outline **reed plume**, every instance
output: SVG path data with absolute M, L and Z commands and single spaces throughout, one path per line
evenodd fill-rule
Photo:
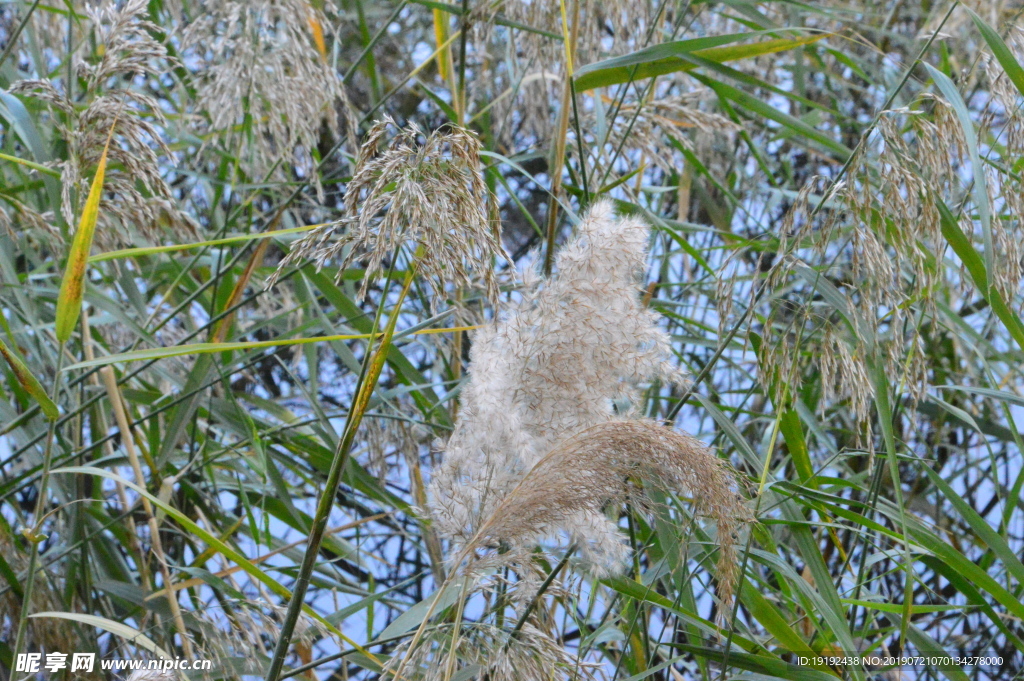
M 60 210 L 67 225 L 75 224 L 78 213 L 76 201 L 83 201 L 92 179 L 85 174 L 98 163 L 111 129 L 115 132 L 108 153 L 111 168 L 106 172 L 96 242 L 102 247 L 134 242 L 140 236 L 157 241 L 163 227 L 169 227 L 181 239 L 194 238 L 197 224 L 181 207 L 166 177 L 167 162 L 160 159 L 175 160 L 161 133 L 167 122 L 159 103 L 142 89 L 130 87 L 133 80 L 140 77 L 160 77 L 176 64 L 153 34 L 162 30 L 148 19 L 148 1 L 130 0 L 119 7 L 113 3 L 86 8 L 103 55 L 95 64 L 74 55 L 76 77 L 85 84 L 85 109 L 67 96 L 67 87 L 59 87 L 49 80 L 32 79 L 15 82 L 10 90 L 42 101 L 51 109 L 54 126 L 68 146 L 67 160 L 60 164 L 62 193 Z M 55 236 L 59 233 L 51 226 L 48 231 Z
M 478 530 L 471 546 L 495 546 L 502 544 L 515 548 L 530 543 L 563 527 L 582 529 L 580 518 L 602 518 L 601 510 L 608 504 L 626 500 L 637 488 L 631 481 L 648 481 L 668 491 L 685 491 L 690 493 L 696 512 L 714 519 L 720 549 L 718 562 L 719 596 L 723 602 L 731 601 L 736 572 L 734 534 L 749 514 L 732 488 L 734 481 L 725 464 L 701 441 L 646 419 L 615 419 L 589 428 L 566 440 L 544 457 L 498 505 L 490 517 Z M 593 536 L 579 532 L 581 541 L 605 541 L 597 526 Z
M 319 268 L 335 258 L 342 258 L 339 274 L 359 257 L 366 260 L 366 271 L 359 294 L 364 297 L 370 284 L 385 268 L 385 260 L 393 257 L 403 243 L 421 251 L 413 256 L 417 271 L 432 288 L 435 305 L 457 288 L 481 288 L 493 303 L 499 295 L 499 281 L 494 262 L 496 258 L 510 261 L 501 244 L 498 225 L 491 218 L 489 206 L 490 191 L 483 177 L 479 154 L 480 140 L 470 131 L 453 125 L 426 134 L 414 124 L 401 129 L 386 115 L 369 130 L 358 155 L 355 173 L 346 188 L 345 218 L 314 231 L 296 243 L 278 270 L 311 257 Z M 396 134 L 389 136 L 390 129 L 397 128 Z
M 449 623 L 439 624 L 416 646 L 406 662 L 400 678 L 411 678 L 420 681 L 446 681 L 452 677 L 469 681 L 539 681 L 588 680 L 598 678 L 595 664 L 581 661 L 548 632 L 529 624 L 524 625 L 518 635 L 511 637 L 506 629 L 482 622 L 464 622 L 457 626 Z M 403 644 L 385 667 L 385 671 L 397 675 L 399 666 L 409 645 Z M 457 676 L 451 676 L 451 672 L 456 670 Z
M 476 335 L 468 384 L 464 388 L 459 420 L 431 486 L 433 509 L 440 532 L 468 551 L 480 546 L 522 547 L 562 530 L 577 544 L 585 561 L 599 574 L 618 570 L 629 551 L 617 526 L 601 512 L 608 503 L 623 500 L 628 477 L 652 478 L 672 489 L 686 489 L 695 497 L 697 509 L 714 517 L 719 528 L 724 596 L 731 590 L 732 535 L 737 523 L 748 515 L 731 488 L 732 480 L 723 464 L 698 441 L 637 417 L 638 383 L 651 379 L 678 381 L 680 377 L 670 360 L 668 335 L 657 326 L 658 316 L 639 301 L 636 276 L 647 257 L 648 228 L 637 219 L 616 219 L 610 202 L 599 202 L 587 213 L 574 240 L 561 249 L 556 261 L 557 274 L 546 281 L 533 283 L 499 320 Z M 502 554 L 512 561 L 517 552 Z
M 496 120 L 503 121 L 497 136 L 509 149 L 521 149 L 526 143 L 547 143 L 555 133 L 557 102 L 566 70 L 566 43 L 551 37 L 569 35 L 573 54 L 574 68 L 660 42 L 672 33 L 670 12 L 665 12 L 663 3 L 636 2 L 631 0 L 581 0 L 571 3 L 529 0 L 502 0 L 494 3 L 482 3 L 474 10 L 472 55 L 486 77 L 476 78 L 468 85 L 475 92 L 474 100 L 493 102 Z M 519 25 L 532 27 L 530 31 L 510 31 L 496 22 L 498 15 Z
M 244 151 L 238 154 L 242 170 L 254 179 L 293 179 L 290 169 L 309 179 L 316 189 L 321 189 L 312 153 L 316 148 L 322 125 L 335 134 L 339 133 L 339 110 L 343 111 L 349 127 L 348 138 L 352 139 L 353 111 L 340 77 L 329 64 L 323 33 L 326 17 L 307 0 L 261 0 L 250 2 L 204 2 L 198 17 L 183 33 L 184 52 L 197 68 L 197 105 L 207 114 L 211 131 L 221 136 L 229 147 L 244 146 Z
M 605 126 L 601 121 L 606 114 L 596 108 L 581 115 L 580 131 L 599 131 L 606 127 L 604 139 L 595 133 L 583 133 L 587 149 L 591 150 L 588 167 L 593 167 L 595 175 L 602 175 L 618 160 L 639 158 L 656 166 L 666 173 L 672 173 L 686 162 L 675 147 L 696 153 L 695 139 L 718 137 L 726 139 L 743 128 L 724 116 L 706 110 L 701 106 L 708 97 L 707 88 L 689 90 L 685 95 L 656 98 L 641 101 L 627 100 L 618 107 L 618 114 Z M 565 147 L 572 157 L 578 157 L 579 144 L 569 143 Z M 602 104 L 612 109 L 618 103 L 606 97 Z

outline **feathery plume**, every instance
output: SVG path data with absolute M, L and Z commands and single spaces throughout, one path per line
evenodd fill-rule
M 436 300 L 446 298 L 450 288 L 481 287 L 493 305 L 498 300 L 499 282 L 493 261 L 497 257 L 511 261 L 502 246 L 496 223 L 490 219 L 488 200 L 491 193 L 484 180 L 479 155 L 481 145 L 474 133 L 455 125 L 426 134 L 412 123 L 387 140 L 389 128 L 398 127 L 388 115 L 370 129 L 358 155 L 355 173 L 346 188 L 345 219 L 320 228 L 297 242 L 277 270 L 311 257 L 319 268 L 349 249 L 339 269 L 339 274 L 356 259 L 365 257 L 367 265 L 359 296 L 365 296 L 369 282 L 385 268 L 385 260 L 395 256 L 403 243 L 420 252 L 407 254 L 419 273 L 430 285 Z M 346 231 L 337 237 L 344 224 Z
M 452 677 L 471 681 L 584 681 L 596 678 L 596 664 L 582 662 L 548 633 L 527 622 L 515 637 L 505 629 L 484 623 L 463 622 L 457 627 L 451 623 L 439 624 L 420 642 L 406 662 L 407 643 L 399 646 L 385 668 L 385 672 L 397 673 L 402 664 L 401 678 L 411 678 L 420 681 L 444 681 Z M 456 677 L 449 676 L 453 670 L 458 672 Z
M 920 102 L 933 105 L 930 118 L 917 110 L 903 109 L 885 112 L 878 124 L 880 151 L 873 163 L 859 155 L 851 167 L 851 180 L 836 194 L 840 211 L 828 220 L 826 229 L 847 228 L 850 241 L 849 255 L 828 269 L 848 296 L 852 323 L 858 327 L 856 334 L 844 332 L 837 319 L 823 319 L 819 343 L 825 401 L 848 399 L 855 432 L 868 432 L 870 401 L 874 395 L 868 365 L 872 352 L 896 385 L 907 391 L 913 404 L 928 388 L 928 371 L 918 358 L 921 346 L 919 323 L 913 321 L 913 305 L 922 307 L 930 319 L 938 318 L 934 294 L 946 272 L 933 259 L 945 247 L 937 204 L 938 196 L 957 193 L 962 183 L 957 169 L 968 148 L 952 107 L 940 98 L 924 95 Z M 874 337 L 877 349 L 867 347 L 864 338 Z M 831 254 L 818 254 L 819 258 L 833 259 Z
M 85 82 L 86 109 L 81 110 L 49 80 L 23 80 L 14 84 L 10 91 L 33 97 L 60 111 L 69 123 L 61 123 L 58 116 L 53 117 L 54 126 L 68 145 L 68 159 L 61 164 L 62 197 L 61 210 L 65 221 L 71 225 L 76 223 L 77 213 L 74 198 L 87 196 L 91 179 L 83 173 L 95 166 L 104 150 L 109 131 L 114 128 L 114 140 L 108 151 L 110 163 L 104 182 L 104 196 L 99 213 L 102 227 L 97 234 L 97 241 L 101 247 L 133 242 L 140 234 L 155 241 L 161 226 L 168 225 L 184 238 L 194 237 L 196 222 L 177 207 L 173 191 L 165 179 L 160 158 L 174 159 L 160 133 L 160 127 L 167 123 L 157 101 L 138 88 L 109 86 L 122 79 L 128 83 L 141 76 L 160 76 L 175 63 L 163 45 L 151 35 L 161 29 L 147 19 L 148 1 L 130 0 L 119 7 L 114 3 L 87 10 L 102 48 L 100 60 L 93 65 L 76 56 L 76 76 Z
M 747 515 L 730 488 L 731 478 L 708 450 L 692 439 L 635 417 L 638 383 L 652 378 L 675 382 L 681 377 L 672 364 L 668 335 L 657 327 L 657 315 L 640 304 L 636 277 L 646 260 L 648 229 L 636 219 L 616 219 L 609 201 L 592 206 L 573 241 L 561 249 L 556 260 L 557 274 L 545 282 L 533 284 L 505 316 L 476 335 L 468 384 L 464 387 L 461 412 L 443 462 L 431 484 L 431 498 L 440 533 L 469 549 L 480 542 L 524 545 L 562 529 L 578 544 L 585 559 L 600 573 L 619 569 L 628 550 L 616 525 L 600 512 L 607 503 L 622 498 L 624 476 L 650 474 L 672 488 L 686 488 L 720 524 L 720 542 L 729 543 L 734 521 Z
M 351 140 L 354 116 L 342 81 L 328 63 L 322 41 L 323 15 L 307 0 L 260 0 L 251 2 L 204 2 L 199 18 L 186 29 L 183 40 L 184 52 L 199 67 L 198 106 L 209 115 L 211 129 L 226 138 L 229 145 L 237 141 L 235 130 L 244 123 L 251 127 L 242 141 L 250 151 L 239 154 L 243 168 L 253 179 L 262 180 L 268 173 L 286 180 L 292 179 L 284 169 L 296 168 L 320 190 L 311 151 L 315 150 L 322 123 L 337 135 L 338 127 L 337 103 L 344 109 Z
M 749 514 L 732 488 L 733 479 L 724 463 L 701 441 L 645 419 L 617 419 L 588 428 L 563 442 L 540 461 L 501 502 L 477 532 L 470 547 L 508 545 L 513 549 L 565 527 L 572 527 L 581 518 L 600 518 L 606 503 L 624 501 L 632 490 L 627 479 L 638 478 L 661 486 L 667 491 L 688 491 L 698 513 L 713 518 L 716 524 L 720 549 L 718 565 L 720 584 L 719 595 L 723 602 L 730 602 L 735 581 L 736 554 L 733 534 Z M 590 536 L 583 535 L 580 540 L 593 541 Z
M 576 50 L 581 63 L 589 63 L 609 54 L 622 54 L 638 48 L 649 37 L 657 43 L 663 37 L 657 28 L 667 23 L 665 15 L 655 3 L 639 3 L 628 0 L 577 0 L 579 25 Z M 509 20 L 561 36 L 564 30 L 562 8 L 558 2 L 539 2 L 531 0 L 506 0 L 491 6 L 492 10 L 500 10 Z M 543 66 L 560 65 L 564 60 L 564 45 L 537 32 L 524 32 L 517 36 L 519 50 L 525 61 L 537 63 Z M 566 18 L 570 22 L 575 20 L 571 9 Z M 491 27 L 483 26 L 484 31 Z
M 961 170 L 968 148 L 953 108 L 941 98 L 922 94 L 918 104 L 931 107 L 931 116 L 913 108 L 887 111 L 879 118 L 874 150 L 862 149 L 851 162 L 848 180 L 826 197 L 832 206 L 815 216 L 808 202 L 815 181 L 806 184 L 783 219 L 779 232 L 781 256 L 766 273 L 765 286 L 781 293 L 769 302 L 772 307 L 762 330 L 762 371 L 758 373 L 766 393 L 779 406 L 787 393 L 794 396 L 805 368 L 820 376 L 823 390 L 822 410 L 842 400 L 850 407 L 837 413 L 848 417 L 859 442 L 865 445 L 874 394 L 868 362 L 879 361 L 894 386 L 908 394 L 911 404 L 922 398 L 929 386 L 929 367 L 923 360 L 922 326 L 939 317 L 935 292 L 943 289 L 947 268 L 934 257 L 945 248 L 937 198 L 962 192 Z M 819 306 L 812 295 L 801 303 L 789 288 L 793 265 L 805 260 L 819 264 L 819 272 L 846 296 L 845 320 L 830 306 Z M 1019 249 L 1008 245 L 1000 251 L 1011 256 L 996 258 L 997 286 L 1009 292 L 1020 285 Z M 993 220 L 994 242 L 1010 242 L 1003 220 Z M 827 249 L 839 232 L 850 247 L 838 252 Z M 965 217 L 964 233 L 973 234 L 975 226 Z M 915 308 L 924 311 L 919 320 Z
M 680 167 L 680 155 L 663 141 L 667 138 L 689 151 L 694 151 L 694 143 L 685 132 L 692 129 L 695 134 L 707 136 L 717 134 L 725 136 L 740 131 L 742 127 L 722 115 L 702 110 L 699 103 L 709 95 L 707 89 L 698 89 L 681 96 L 665 97 L 642 102 L 628 101 L 617 108 L 618 113 L 608 124 L 605 138 L 596 140 L 586 146 L 593 149 L 587 166 L 595 168 L 594 174 L 600 176 L 614 159 L 609 150 L 623 150 L 616 158 L 642 158 L 648 160 L 666 173 L 671 173 Z M 603 129 L 597 110 L 588 110 L 581 117 L 580 129 L 584 131 Z M 578 156 L 578 144 L 568 143 L 565 147 L 572 157 Z M 605 105 L 614 109 L 614 101 L 607 99 Z
M 565 42 L 550 36 L 564 36 L 566 27 L 576 37 L 572 49 L 576 65 L 593 63 L 609 56 L 621 55 L 661 41 L 672 33 L 671 12 L 664 12 L 664 3 L 637 2 L 633 0 L 581 0 L 567 5 L 564 18 L 561 3 L 551 0 L 505 0 L 494 3 L 480 3 L 473 13 L 473 54 L 479 56 L 487 77 L 473 79 L 469 84 L 476 92 L 475 101 L 493 101 L 496 120 L 506 121 L 498 128 L 497 137 L 510 148 L 519 148 L 524 140 L 536 139 L 547 140 L 553 131 L 556 103 L 566 68 Z M 509 30 L 493 21 L 498 15 L 517 24 L 539 30 Z

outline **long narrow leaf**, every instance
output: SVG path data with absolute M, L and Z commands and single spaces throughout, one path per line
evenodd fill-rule
M 97 222 L 105 175 L 110 140 L 108 139 L 100 158 L 70 251 L 67 264 L 61 284 L 56 309 L 56 333 L 58 341 L 62 344 L 70 339 L 80 315 L 84 289 L 87 264 Z
M 155 496 L 140 486 L 112 472 L 89 466 L 71 466 L 53 470 L 51 474 L 75 474 L 90 475 L 114 480 L 144 496 L 155 506 L 161 509 L 190 532 L 240 567 L 248 574 L 266 586 L 274 593 L 284 598 L 289 598 L 291 594 L 288 589 L 251 562 L 243 555 L 213 534 L 203 528 L 177 509 Z M 328 622 L 322 616 L 307 605 L 302 608 L 306 614 L 322 624 L 330 631 L 347 643 L 372 658 L 370 654 Z
M 953 82 L 945 74 L 928 64 L 924 63 L 935 83 L 953 108 L 961 125 L 972 166 L 973 178 L 972 190 L 975 207 L 981 223 L 984 247 L 984 260 L 987 275 L 985 281 L 975 283 L 987 289 L 992 288 L 992 278 L 994 274 L 995 256 L 991 222 L 991 213 L 985 173 L 979 153 L 977 135 L 967 106 Z
M 990 270 L 978 255 L 967 235 L 962 231 L 955 217 L 943 201 L 938 201 L 937 206 L 940 217 L 940 225 L 943 236 L 960 259 L 983 297 L 1017 343 L 1019 348 L 1024 349 L 1024 325 L 1017 313 L 1010 309 L 997 289 L 987 286 Z
M 308 344 L 344 340 L 363 339 L 381 337 L 383 332 L 372 334 L 342 334 L 304 338 L 284 338 L 265 341 L 202 343 L 138 350 L 92 359 L 66 367 L 67 371 L 121 363 L 162 359 L 179 356 L 212 354 L 223 352 Z M 474 330 L 479 326 L 461 326 L 436 329 L 420 329 L 411 332 L 407 335 L 422 335 Z M 401 338 L 404 334 L 396 334 L 396 339 Z
M 1008 77 L 1020 93 L 1024 96 L 1024 70 L 1014 56 L 999 34 L 991 27 L 975 12 L 966 4 L 962 8 L 967 11 L 984 39 L 989 46 L 997 60 L 1003 68 Z
M 778 29 L 770 31 L 758 31 L 705 37 L 665 43 L 642 49 L 632 53 L 587 65 L 579 69 L 574 76 L 577 92 L 694 68 L 694 63 L 684 60 L 681 55 L 693 54 L 717 62 L 729 61 L 786 50 L 820 40 L 825 35 L 791 39 L 778 39 L 737 46 L 729 45 L 744 39 L 793 29 Z
M 142 648 L 156 655 L 161 659 L 168 660 L 175 660 L 174 656 L 158 645 L 151 639 L 141 632 L 123 623 L 115 621 L 99 616 L 66 612 L 46 611 L 28 615 L 32 618 L 52 618 L 70 620 L 89 626 L 95 627 L 114 634 L 122 638 L 129 643 Z
M 204 241 L 160 246 L 127 248 L 89 256 L 88 263 L 95 263 L 109 260 L 153 255 L 163 253 L 177 252 L 207 247 L 215 247 L 271 238 L 276 238 L 287 235 L 307 232 L 323 226 L 328 223 L 320 223 L 279 230 L 240 235 Z

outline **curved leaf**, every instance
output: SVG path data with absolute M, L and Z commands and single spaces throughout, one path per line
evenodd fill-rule
M 86 267 L 93 240 L 99 209 L 105 175 L 110 141 L 109 137 L 100 158 L 70 251 L 68 260 L 58 296 L 55 322 L 57 339 L 62 345 L 69 340 L 80 316 L 85 283 Z
M 105 630 L 147 650 L 163 659 L 172 660 L 176 657 L 170 654 L 141 632 L 125 624 L 94 615 L 63 612 L 54 612 L 49 611 L 28 615 L 32 618 L 54 618 L 70 620 Z
M 58 419 L 60 414 L 56 405 L 49 397 L 36 377 L 19 356 L 0 339 L 0 352 L 10 367 L 20 385 L 40 406 L 46 418 L 52 421 Z
M 690 55 L 716 62 L 725 62 L 784 51 L 821 40 L 825 35 L 788 39 L 777 39 L 742 45 L 729 45 L 745 38 L 797 29 L 776 29 L 769 31 L 759 31 L 698 38 L 665 43 L 642 49 L 632 53 L 587 65 L 579 69 L 575 75 L 575 85 L 578 92 L 695 68 L 697 64 L 685 58 Z

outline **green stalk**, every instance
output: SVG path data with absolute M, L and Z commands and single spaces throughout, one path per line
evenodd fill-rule
M 30 20 L 41 0 L 35 0 L 29 9 L 24 18 L 19 24 L 13 33 L 9 38 L 2 54 L 0 54 L 0 67 L 4 63 L 14 49 L 17 43 L 21 33 Z
M 342 80 L 343 84 L 348 84 L 356 71 L 365 59 L 372 59 L 372 51 L 374 47 L 384 35 L 387 29 L 398 17 L 407 4 L 408 0 L 402 0 L 396 7 L 388 18 L 383 23 L 375 35 L 368 41 L 364 40 L 365 44 L 364 48 L 345 73 Z M 328 158 L 330 154 L 323 158 Z
M 902 491 L 902 484 L 899 471 L 899 463 L 893 423 L 894 417 L 889 394 L 889 387 L 880 361 L 876 358 L 869 365 L 875 390 L 875 404 L 891 475 L 895 500 L 899 513 L 900 529 L 903 539 L 903 551 L 905 563 L 904 596 L 900 621 L 900 647 L 905 650 L 911 615 L 911 608 L 913 601 L 913 587 L 915 580 L 913 561 L 908 535 L 906 509 Z
M 753 535 L 751 530 L 748 534 L 736 588 L 732 610 L 728 623 L 729 628 L 724 648 L 721 670 L 720 680 L 724 680 L 729 667 L 729 656 L 735 632 L 741 597 L 749 559 Z M 774 455 L 775 447 L 780 430 L 782 417 L 780 412 L 775 418 L 758 486 L 757 497 L 753 514 L 756 523 L 763 498 L 763 494 L 770 472 L 770 465 Z
M 465 84 L 466 65 L 467 39 L 469 28 L 469 7 L 468 0 L 463 0 L 462 7 L 460 46 L 460 58 L 457 100 L 459 104 L 457 110 L 459 114 L 458 124 L 463 126 L 467 125 L 467 102 Z
M 371 40 L 365 14 L 362 0 L 357 0 L 356 4 L 360 35 L 364 44 L 364 51 L 362 56 L 365 54 L 367 74 L 371 82 L 371 86 L 373 97 L 375 102 L 381 101 L 381 87 L 378 75 L 376 62 L 372 52 L 372 46 L 376 40 Z M 384 27 L 386 30 L 387 24 Z
M 43 468 L 34 513 L 32 529 L 23 532 L 30 544 L 30 552 L 28 569 L 12 657 L 16 660 L 18 654 L 24 652 L 27 621 L 33 597 L 39 556 L 39 545 L 44 539 L 39 534 L 45 515 L 48 485 L 52 459 L 52 453 L 57 427 L 57 420 L 53 420 L 49 423 L 44 450 Z M 64 343 L 57 352 L 56 371 L 51 398 L 56 404 L 59 395 L 64 355 Z
M 574 3 L 575 9 L 573 26 L 569 26 L 564 0 L 560 0 L 559 4 L 561 16 L 566 63 L 565 79 L 560 106 L 558 131 L 555 137 L 551 160 L 551 184 L 547 220 L 544 272 L 545 276 L 550 276 L 553 262 L 555 240 L 558 223 L 558 197 L 562 187 L 561 177 L 564 166 L 570 112 L 573 106 L 571 98 L 574 91 L 572 87 L 574 54 L 579 22 L 578 13 L 578 0 Z
M 367 353 L 369 360 L 365 374 L 357 387 L 356 395 L 329 471 L 324 490 L 319 498 L 306 549 L 292 593 L 288 608 L 265 680 L 278 681 L 289 650 L 292 636 L 303 607 L 304 599 L 323 539 L 328 519 L 348 458 L 349 452 L 384 365 L 401 307 L 413 281 L 415 270 L 414 263 L 409 268 L 398 300 L 395 305 L 379 346 L 373 354 Z

